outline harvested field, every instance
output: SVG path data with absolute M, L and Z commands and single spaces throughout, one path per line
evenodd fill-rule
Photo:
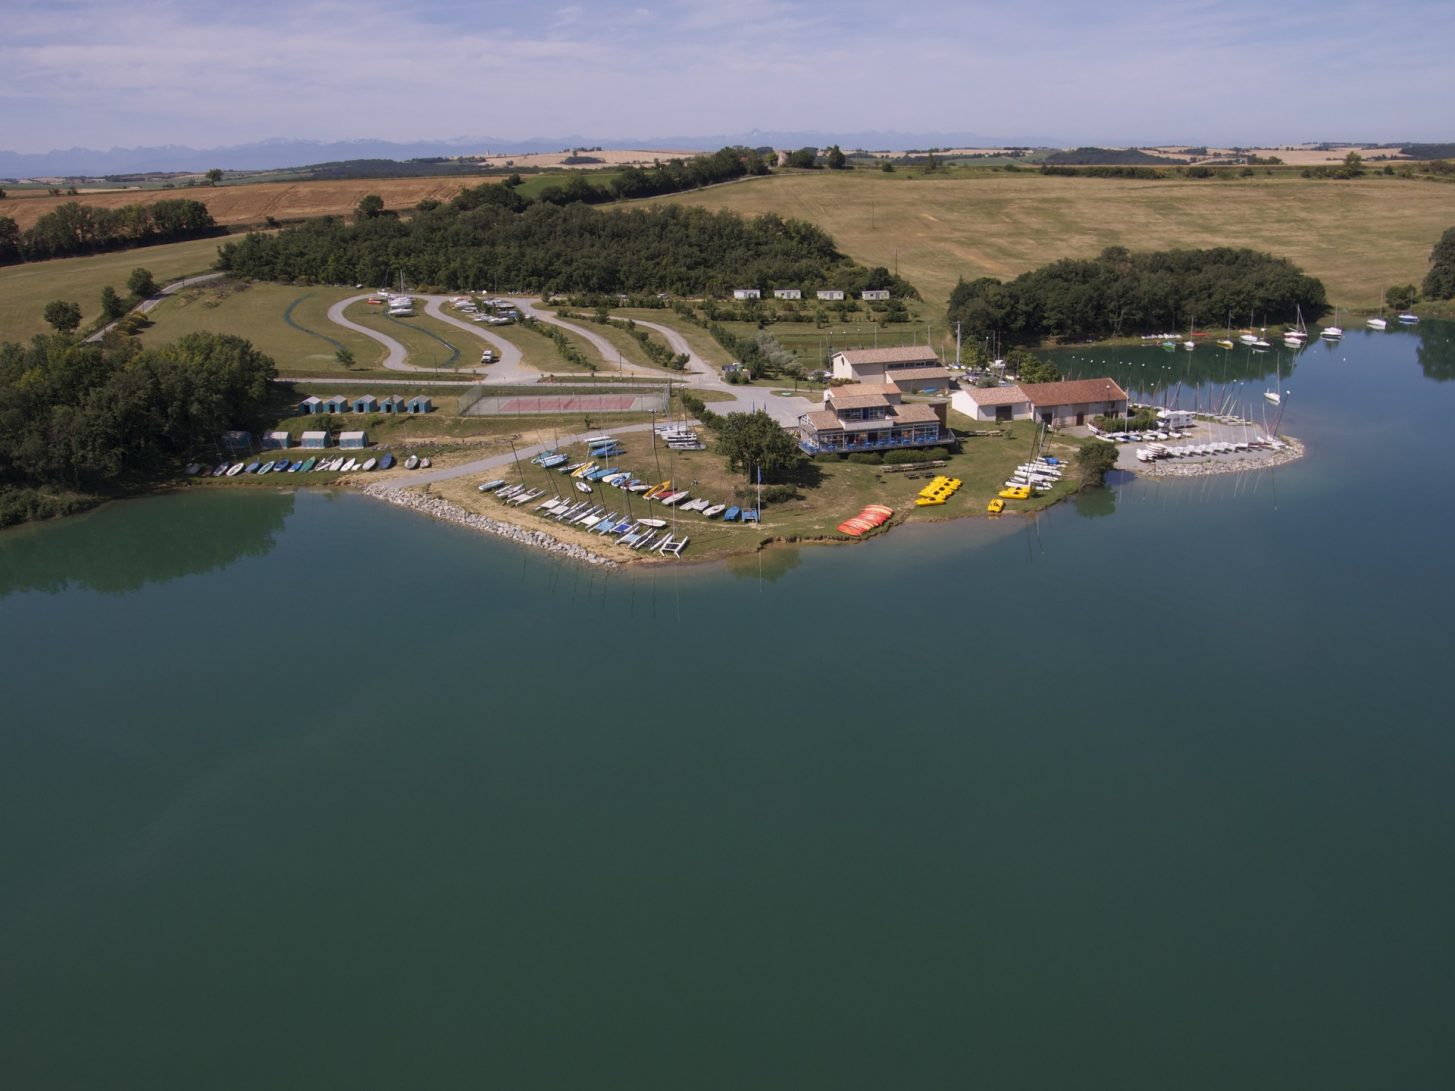
M 453 177 L 331 180 L 327 181 L 270 182 L 215 187 L 200 186 L 163 190 L 128 190 L 86 194 L 81 197 L 30 196 L 0 200 L 0 216 L 13 217 L 22 229 L 32 226 L 43 214 L 70 200 L 94 206 L 112 208 L 178 198 L 194 199 L 206 205 L 214 218 L 222 226 L 261 224 L 269 217 L 283 221 L 321 216 L 350 214 L 364 195 L 379 194 L 388 210 L 409 210 L 426 198 L 447 201 L 465 188 L 500 178 Z
M 1010 277 L 1063 257 L 1087 258 L 1114 244 L 1137 250 L 1223 246 L 1250 247 L 1288 258 L 1325 283 L 1331 303 L 1350 309 L 1377 307 L 1387 286 L 1420 281 L 1427 270 L 1430 250 L 1445 229 L 1455 224 L 1455 186 L 1387 177 L 1332 182 L 1283 176 L 1232 180 L 1143 180 L 1047 177 L 1034 173 L 978 175 L 825 171 L 776 176 L 655 199 L 653 203 L 696 204 L 754 215 L 770 211 L 816 223 L 832 236 L 840 249 L 861 263 L 895 269 L 931 301 L 943 306 L 958 277 Z

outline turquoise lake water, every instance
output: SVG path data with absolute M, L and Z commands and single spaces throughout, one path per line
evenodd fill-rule
M 851 548 L 783 549 L 722 566 L 597 573 L 351 495 L 255 490 L 171 495 L 0 535 L 0 632 L 6 649 L 0 756 L 0 1084 L 7 1088 L 1324 1088 L 1454 1086 L 1455 744 L 1449 707 L 1455 327 L 1428 322 L 1417 331 L 1359 332 L 1282 364 L 1287 430 L 1308 443 L 1308 458 L 1275 471 L 1184 481 L 1119 480 L 1033 520 L 974 520 L 906 530 Z M 1076 354 L 1075 367 L 1255 405 L 1274 358 L 1228 359 L 1206 347 L 1186 357 L 1139 349 Z

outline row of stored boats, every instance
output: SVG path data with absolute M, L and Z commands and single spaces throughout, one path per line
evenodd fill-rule
M 211 468 L 199 463 L 191 463 L 185 468 L 188 476 L 234 477 L 249 474 L 329 472 L 367 472 L 391 469 L 396 463 L 394 456 L 387 452 L 381 456 L 364 458 L 341 456 L 326 458 L 312 457 L 292 461 L 286 457 L 264 461 L 260 459 L 221 463 Z M 411 454 L 402 464 L 405 469 L 430 468 L 432 460 Z

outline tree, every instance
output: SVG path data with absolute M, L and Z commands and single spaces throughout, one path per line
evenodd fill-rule
M 6 190 L 2 187 L 0 187 L 0 199 L 5 199 L 8 195 Z
M 336 350 L 335 357 L 336 361 L 345 368 L 352 368 L 355 363 L 355 357 L 351 350 L 345 346 L 341 346 Z
M 157 293 L 158 288 L 150 271 L 142 267 L 137 267 L 130 274 L 127 281 L 128 290 L 136 297 L 144 299 Z
M 113 287 L 108 285 L 102 289 L 100 298 L 101 310 L 104 317 L 108 320 L 114 320 L 119 318 L 126 312 L 127 308 L 125 303 Z
M 759 469 L 764 482 L 775 483 L 787 480 L 802 462 L 804 455 L 794 438 L 765 411 L 758 410 L 751 413 L 735 412 L 726 414 L 719 422 L 718 448 L 726 457 L 729 471 L 744 473 L 749 482 L 757 482 Z
M 806 146 L 790 152 L 787 157 L 786 166 L 803 169 L 815 169 L 816 161 L 818 151 L 817 147 L 810 147 Z
M 223 175 L 223 170 L 216 168 L 206 171 L 206 178 L 209 184 L 214 187 L 218 185 L 222 179 Z
M 895 172 L 895 165 L 888 159 L 881 161 L 879 169 L 885 173 L 891 173 Z
M 1398 286 L 1392 286 L 1385 292 L 1385 302 L 1388 307 L 1401 311 L 1405 310 L 1413 305 L 1417 297 L 1417 288 L 1412 284 Z
M 45 305 L 43 316 L 45 321 L 61 333 L 69 333 L 73 331 L 79 326 L 81 319 L 81 312 L 78 303 L 59 300 L 54 300 Z
M 1037 358 L 1033 358 L 1021 368 L 1018 375 L 1020 381 L 1033 384 L 1038 383 L 1047 383 L 1060 381 L 1062 377 L 1058 369 L 1048 361 Z
M 19 260 L 22 256 L 22 234 L 16 221 L 10 217 L 0 217 L 0 263 Z
M 1455 227 L 1451 227 L 1444 232 L 1431 252 L 1431 267 L 1423 283 L 1423 295 L 1428 299 L 1449 299 L 1455 296 Z
M 1099 440 L 1094 440 L 1081 448 L 1076 454 L 1076 463 L 1084 482 L 1088 484 L 1101 484 L 1104 480 L 1106 473 L 1115 468 L 1118 460 L 1118 450 L 1116 445 Z
M 368 194 L 361 198 L 356 207 L 356 219 L 360 221 L 374 219 L 380 216 L 384 210 L 384 202 L 381 196 L 376 194 Z
M 837 144 L 827 148 L 826 159 L 828 168 L 832 170 L 840 170 L 845 169 L 847 162 L 847 158 Z

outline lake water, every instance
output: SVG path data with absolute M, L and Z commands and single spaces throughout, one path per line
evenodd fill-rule
M 1122 481 L 1031 520 L 970 521 L 906 530 L 854 548 L 782 550 L 727 566 L 602 574 L 349 495 L 253 490 L 167 496 L 0 535 L 0 632 L 6 650 L 0 756 L 0 1084 L 8 1088 L 448 1088 L 1442 1088 L 1454 1085 L 1455 742 L 1449 706 L 1455 326 L 1426 325 L 1307 349 L 1291 371 L 1285 430 L 1307 441 L 1309 458 L 1276 471 L 1189 481 Z M 1213 349 L 1197 351 L 1180 382 L 1254 405 L 1273 359 L 1246 359 L 1230 380 Z M 1120 372 L 1170 366 L 1161 352 L 1107 352 Z

